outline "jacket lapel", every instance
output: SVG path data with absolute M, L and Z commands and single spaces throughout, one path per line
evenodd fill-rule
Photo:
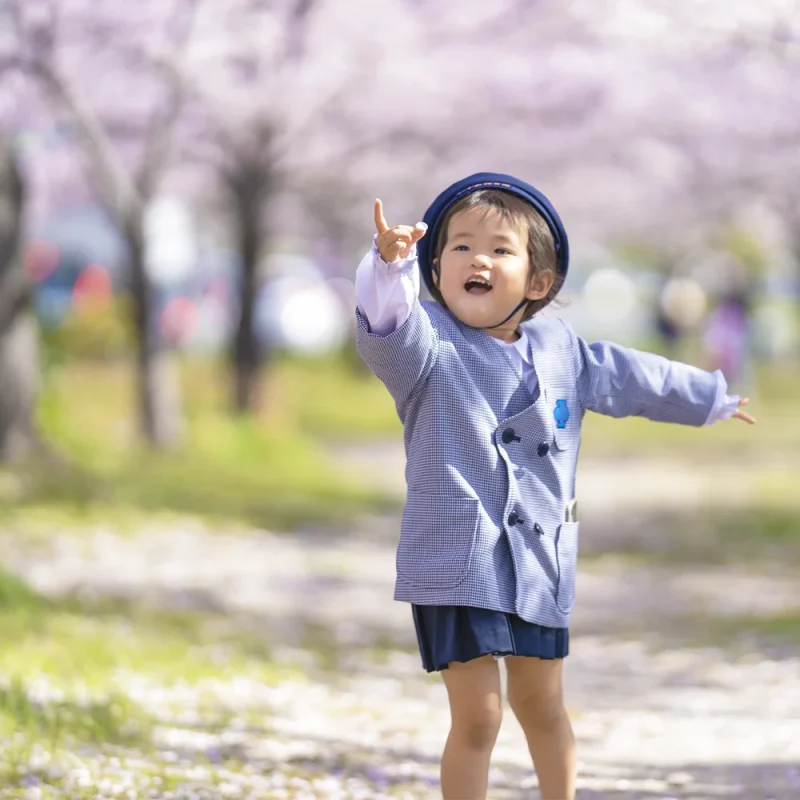
M 554 365 L 552 359 L 547 353 L 542 341 L 542 329 L 531 320 L 521 325 L 529 337 L 532 358 L 539 382 L 540 392 L 540 405 L 545 423 L 554 429 L 555 425 L 554 414 L 558 392 L 554 391 L 553 384 L 554 377 L 553 370 Z

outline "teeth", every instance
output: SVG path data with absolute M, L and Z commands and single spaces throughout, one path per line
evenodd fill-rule
M 468 280 L 465 285 L 468 286 L 472 284 L 476 284 L 484 286 L 491 287 L 491 284 L 486 279 L 479 277 L 473 277 Z

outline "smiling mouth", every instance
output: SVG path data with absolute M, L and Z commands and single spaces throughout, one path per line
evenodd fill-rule
M 474 295 L 482 295 L 491 291 L 492 287 L 489 281 L 481 277 L 476 276 L 467 280 L 464 287 L 467 292 Z

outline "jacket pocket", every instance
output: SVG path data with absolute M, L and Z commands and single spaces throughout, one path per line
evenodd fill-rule
M 565 613 L 571 611 L 575 601 L 575 591 L 579 538 L 579 522 L 565 522 L 560 525 L 556 539 L 556 557 L 558 572 L 556 595 L 556 604 L 559 610 Z
M 441 493 L 409 492 L 403 515 L 400 541 L 397 552 L 396 563 L 397 572 L 414 585 L 427 588 L 446 588 L 455 586 L 463 581 L 470 566 L 481 508 L 477 499 Z

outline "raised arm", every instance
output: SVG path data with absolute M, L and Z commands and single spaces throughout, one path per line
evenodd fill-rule
M 420 281 L 416 255 L 416 243 L 426 232 L 422 222 L 416 226 L 388 226 L 384 217 L 381 202 L 376 199 L 375 210 L 376 233 L 372 248 L 363 258 L 356 272 L 355 282 L 358 350 L 369 367 L 386 386 L 395 400 L 402 418 L 405 403 L 416 388 L 426 379 L 435 360 L 437 337 L 429 318 L 419 302 Z
M 416 242 L 426 233 L 424 222 L 414 226 L 399 226 L 389 227 L 384 217 L 381 201 L 376 199 L 374 212 L 376 229 L 372 248 L 365 256 L 357 269 L 355 283 L 357 309 L 368 324 L 370 332 L 384 337 L 401 327 L 408 318 L 419 296 L 420 283 L 416 257 Z

